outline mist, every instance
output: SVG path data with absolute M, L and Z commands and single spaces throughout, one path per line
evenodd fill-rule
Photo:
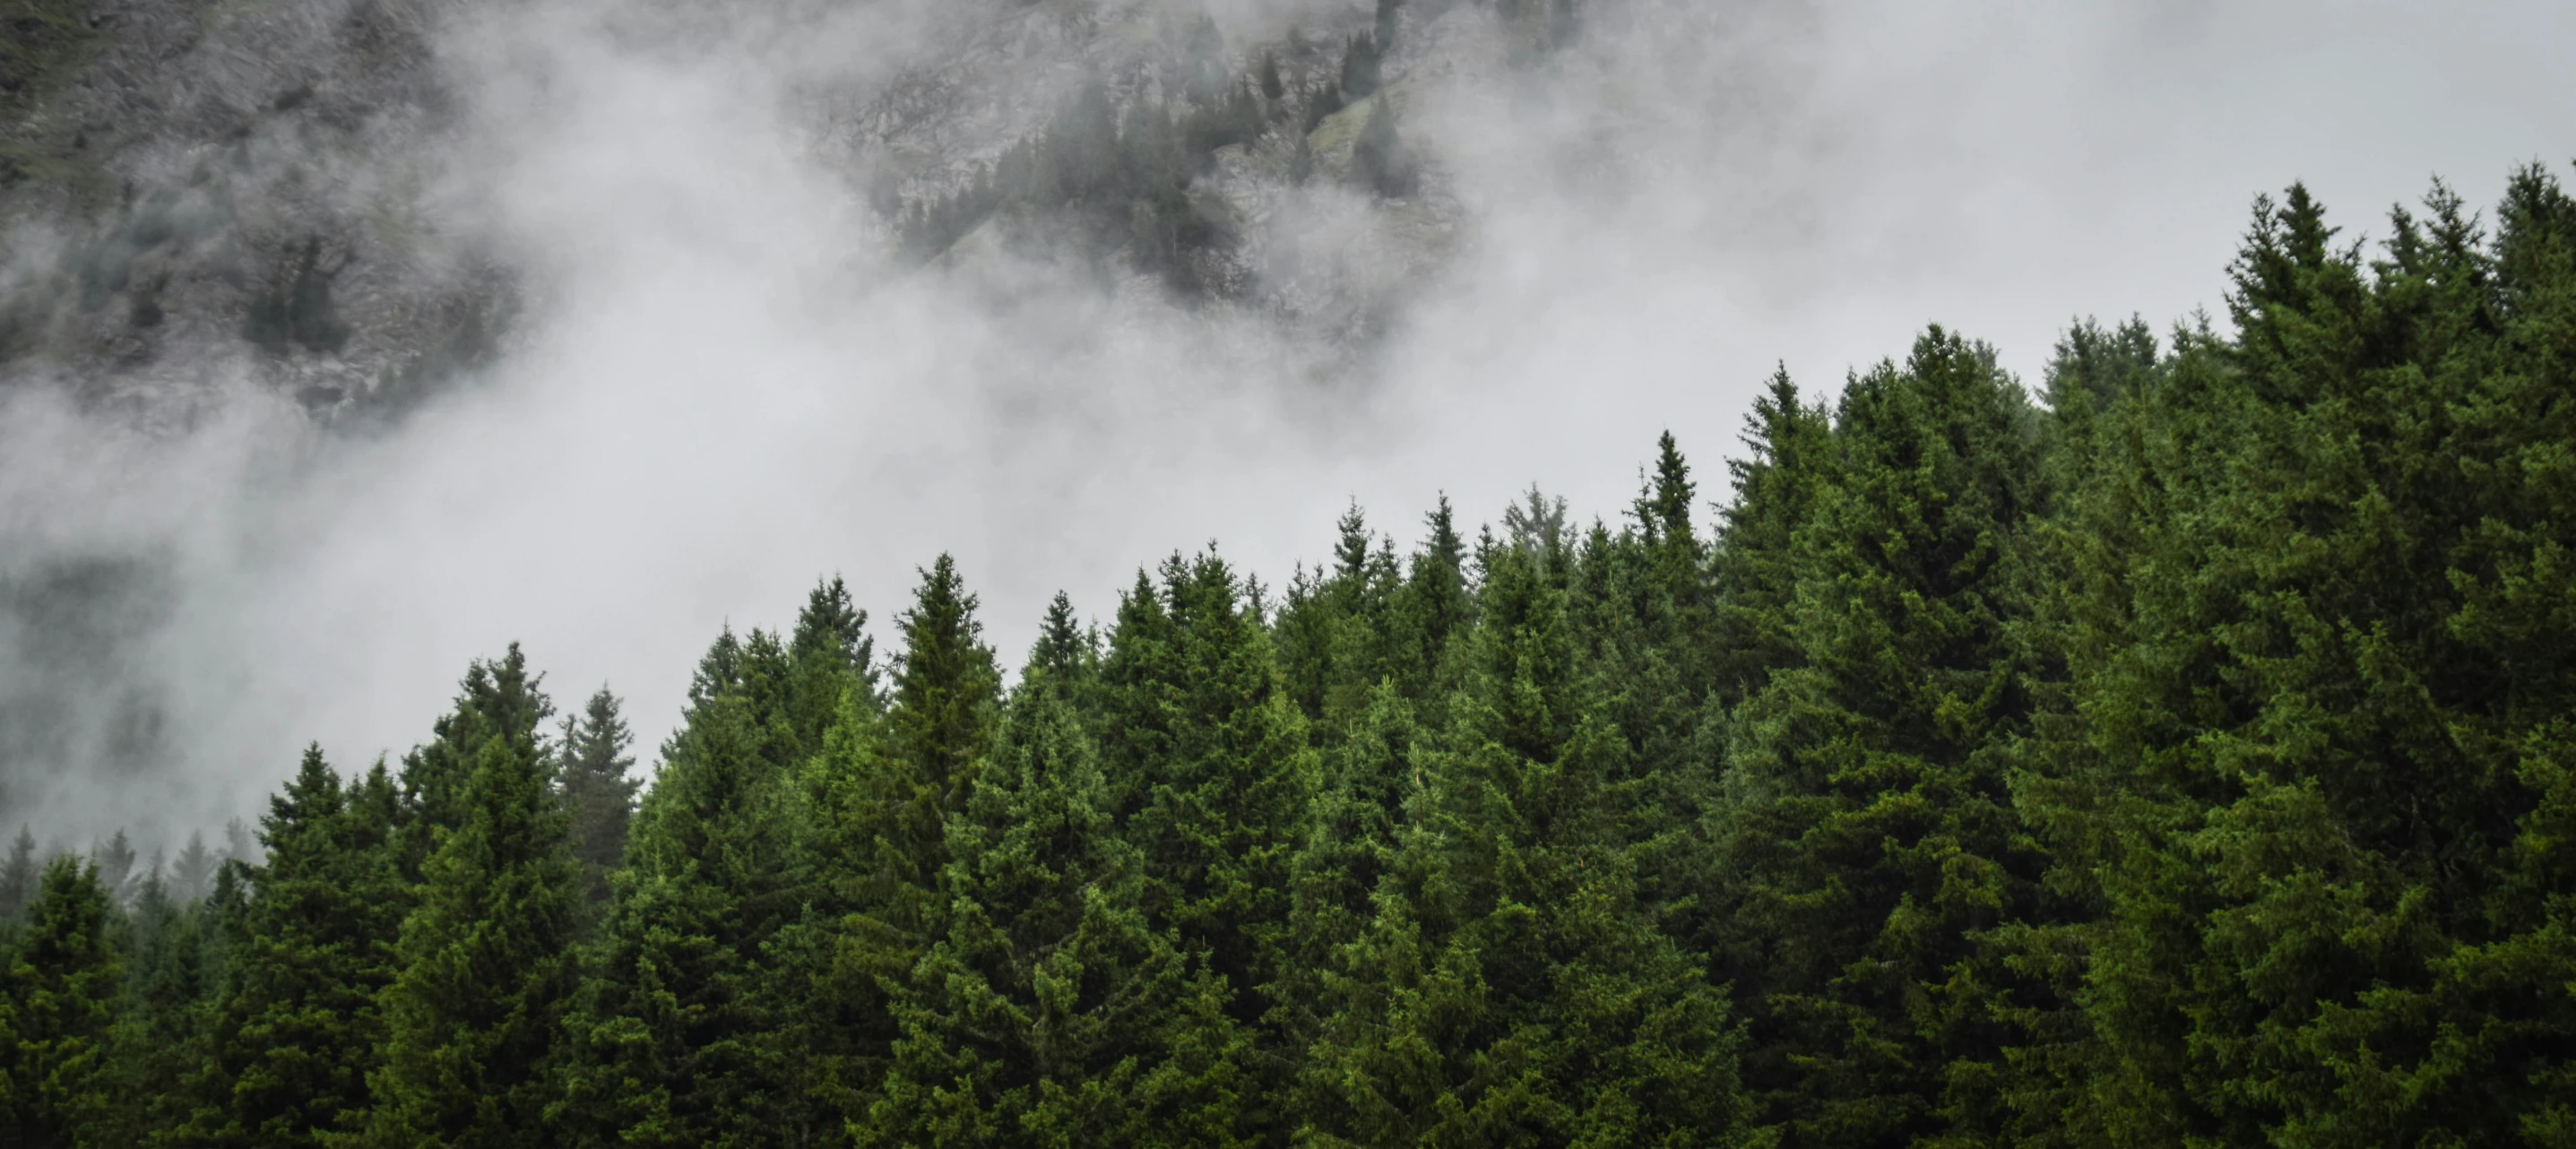
M 716 28 L 640 4 L 552 1 L 450 12 L 437 58 L 467 102 L 426 199 L 440 225 L 512 254 L 527 271 L 513 335 L 489 366 L 381 429 L 336 432 L 210 357 L 198 399 L 145 413 L 80 405 L 48 379 L 0 380 L 0 592 L 72 605 L 78 617 L 0 633 L 0 700 L 70 679 L 74 713 L 14 706 L 1 747 L 70 746 L 51 760 L 0 761 L 0 821 L 77 842 L 124 825 L 150 843 L 252 812 L 312 740 L 346 770 L 422 741 L 468 661 L 521 641 L 560 704 L 611 684 L 646 742 L 673 726 L 694 659 L 721 627 L 785 627 L 817 576 L 844 575 L 882 640 L 924 564 L 950 552 L 981 597 L 988 638 L 1015 663 L 1054 591 L 1102 617 L 1139 566 L 1209 545 L 1271 586 L 1327 550 L 1334 518 L 1354 502 L 1405 545 L 1443 493 L 1476 522 L 1534 482 L 1588 518 L 1622 513 L 1659 431 L 1673 432 L 1715 502 L 1749 400 L 1778 363 L 1815 396 L 1939 322 L 1991 343 L 2032 384 L 2071 319 L 2223 315 L 2224 272 L 2256 194 L 2304 180 L 2356 241 L 2441 176 L 2472 205 L 2490 203 L 2513 165 L 2576 155 L 2576 84 L 2553 56 L 2576 37 L 2576 14 L 2548 4 L 2117 3 L 2075 6 L 1602 0 L 1570 46 L 1536 66 L 1470 52 L 1411 92 L 1407 115 L 1464 221 L 1435 269 L 1370 268 L 1372 218 L 1352 192 L 1313 187 L 1262 224 L 1315 260 L 1415 282 L 1376 339 L 1333 344 L 1255 312 L 1178 304 L 1148 284 L 1028 259 L 923 267 L 892 254 L 856 163 L 816 128 L 814 101 L 884 86 L 977 5 L 783 6 Z M 1230 41 L 1260 36 L 1330 5 L 1240 0 L 1210 7 Z M 138 556 L 154 574 L 113 575 L 97 562 Z

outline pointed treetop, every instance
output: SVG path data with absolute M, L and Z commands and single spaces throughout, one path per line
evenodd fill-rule
M 1335 552 L 1338 574 L 1344 579 L 1357 579 L 1362 575 L 1371 545 L 1362 510 L 1355 500 L 1337 522 L 1338 536 Z
M 619 700 L 604 683 L 590 698 L 579 715 L 566 718 L 563 729 L 561 752 L 567 775 L 622 778 L 635 762 L 626 752 L 632 741 L 631 729 L 623 720 Z
M 835 655 L 853 671 L 861 668 L 866 611 L 856 608 L 842 577 L 836 575 L 819 583 L 809 594 L 808 602 L 800 613 L 790 646 L 791 653 L 800 659 L 823 653 Z
M 1032 649 L 1028 664 L 1029 670 L 1058 682 L 1067 681 L 1087 673 L 1098 655 L 1094 633 L 1082 624 L 1066 592 L 1058 591 L 1049 604 L 1038 641 Z
M 551 702 L 542 690 L 543 674 L 532 674 L 520 643 L 509 643 L 504 657 L 498 663 L 487 663 L 489 693 L 475 699 L 487 719 L 497 728 L 495 732 L 516 740 L 525 739 L 533 748 L 535 735 L 543 720 L 553 713 Z
M 1439 496 L 1434 510 L 1427 515 L 1425 521 L 1430 530 L 1426 543 L 1426 556 L 1455 565 L 1463 563 L 1465 552 L 1464 543 L 1456 528 L 1453 506 L 1443 491 Z
M 975 644 L 980 637 L 981 628 L 973 613 L 979 604 L 976 596 L 966 591 L 950 554 L 941 554 L 929 570 L 921 572 L 922 580 L 913 605 L 897 619 L 907 640 L 905 677 L 909 681 L 917 672 L 916 665 L 926 658 L 939 657 Z
M 738 690 L 742 682 L 743 654 L 742 644 L 727 622 L 722 628 L 718 637 L 702 657 L 693 677 L 688 693 L 688 703 L 693 708 Z
M 261 819 L 261 842 L 273 853 L 285 838 L 298 828 L 316 824 L 339 813 L 344 807 L 341 779 L 329 766 L 317 743 L 310 743 L 303 753 L 298 772 L 282 791 L 271 798 L 271 811 Z
M 1686 462 L 1679 452 L 1673 435 L 1668 430 L 1660 436 L 1654 474 L 1641 495 L 1635 511 L 1649 542 L 1668 541 L 1688 544 L 1693 541 L 1691 522 L 1691 502 L 1695 492 Z

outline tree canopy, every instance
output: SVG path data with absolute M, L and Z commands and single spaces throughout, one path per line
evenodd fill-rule
M 960 562 L 934 558 L 878 651 L 846 583 L 823 579 L 787 629 L 717 632 L 645 784 L 622 703 L 603 687 L 561 726 L 520 648 L 468 665 L 453 707 L 401 761 L 346 773 L 309 748 L 247 843 L 162 856 L 117 835 L 76 856 L 21 829 L 0 864 L 0 1129 L 16 1145 L 1122 1145 L 1365 1146 L 2576 1145 L 2576 313 L 2576 205 L 2546 171 L 2523 169 L 2487 219 L 2440 187 L 2370 245 L 2344 240 L 2304 188 L 2258 202 L 2216 321 L 2075 323 L 2030 388 L 1987 346 L 1939 325 L 1827 395 L 1762 380 L 1719 492 L 1668 433 L 1645 450 L 1634 503 L 1589 524 L 1535 487 L 1478 531 L 1440 498 L 1405 545 L 1356 507 L 1276 595 L 1213 548 L 1152 563 L 1093 622 L 1058 594 L 1010 674 Z M 1340 81 L 1356 97 L 1410 15 L 1388 2 Z M 1279 98 L 1274 66 L 1243 99 Z M 1061 133 L 1120 131 L 1070 114 Z

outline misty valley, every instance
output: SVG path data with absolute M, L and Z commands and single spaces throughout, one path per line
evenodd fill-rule
M 2302 4 L 2065 6 L 1670 0 L 0 0 L 0 1147 L 1191 1146 L 1833 1148 L 2576 1146 L 2576 204 L 2557 165 L 2576 100 L 2503 98 L 2568 16 L 2352 16 Z M 2376 150 L 2412 180 L 2386 215 L 2348 210 L 2336 156 Z M 2491 166 L 2422 188 L 2423 160 L 2462 140 Z

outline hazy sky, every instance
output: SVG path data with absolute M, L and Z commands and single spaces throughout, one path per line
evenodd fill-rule
M 1452 84 L 1411 112 L 1469 207 L 1468 243 L 1366 370 L 1317 382 L 1304 349 L 1261 322 L 1188 315 L 1030 268 L 969 282 L 924 275 L 865 257 L 865 216 L 782 96 L 792 80 L 901 59 L 905 35 L 850 8 L 815 36 L 723 36 L 685 50 L 596 34 L 601 4 L 561 0 L 460 30 L 447 55 L 473 102 L 445 203 L 510 242 L 533 270 L 526 337 L 484 388 L 431 407 L 392 436 L 355 442 L 313 433 L 284 407 L 246 399 L 189 441 L 145 440 L 27 397 L 0 411 L 0 543 L 26 557 L 53 548 L 114 548 L 168 558 L 178 597 L 136 664 L 168 693 L 187 776 L 59 788 L 23 812 L 72 837 L 123 822 L 181 825 L 250 809 L 314 737 L 346 768 L 421 740 L 468 659 L 521 639 L 562 704 L 607 680 L 629 698 L 645 757 L 671 725 L 694 658 L 720 625 L 783 627 L 818 574 L 844 573 L 884 638 L 922 563 L 946 549 L 983 596 L 989 637 L 1016 665 L 1053 590 L 1104 616 L 1138 565 L 1209 541 L 1271 583 L 1328 550 L 1334 517 L 1354 498 L 1407 543 L 1440 491 L 1481 521 L 1533 480 L 1589 518 L 1625 508 L 1657 432 L 1676 433 L 1714 499 L 1748 399 L 1778 361 L 1815 393 L 1940 322 L 1994 343 L 2031 382 L 2070 317 L 2220 313 L 2225 269 L 2255 194 L 2304 179 L 2352 236 L 2384 234 L 2385 209 L 2443 176 L 2475 206 L 2491 205 L 2512 165 L 2576 157 L 2576 6 L 2363 3 L 1819 4 L 1598 0 L 1591 34 L 1537 80 Z M 1246 27 L 1268 6 L 1237 0 L 1219 14 Z

